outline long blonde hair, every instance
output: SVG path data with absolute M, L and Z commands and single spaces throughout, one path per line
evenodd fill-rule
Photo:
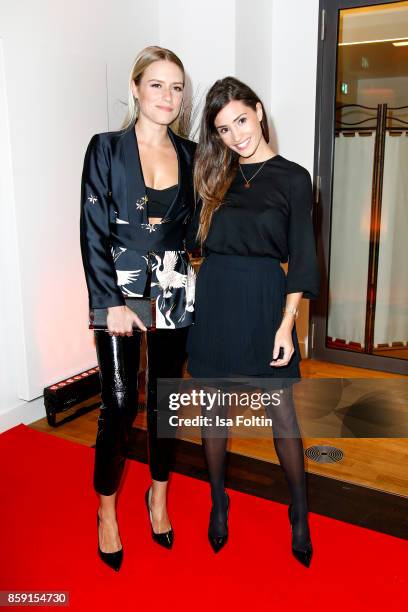
M 138 55 L 135 60 L 130 73 L 128 96 L 128 110 L 126 116 L 122 125 L 122 129 L 126 130 L 136 122 L 139 112 L 138 100 L 134 97 L 132 90 L 132 83 L 139 84 L 145 70 L 155 61 L 166 60 L 172 62 L 180 68 L 183 74 L 183 81 L 185 78 L 185 70 L 183 64 L 179 58 L 175 53 L 168 49 L 157 46 L 150 46 L 143 49 Z M 180 114 L 171 125 L 172 129 L 176 132 L 180 119 Z

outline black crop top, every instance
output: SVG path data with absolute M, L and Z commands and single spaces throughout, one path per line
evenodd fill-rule
M 157 189 L 146 187 L 146 192 L 148 199 L 148 217 L 155 217 L 164 218 L 177 193 L 178 185 L 174 185 L 164 189 Z
M 286 293 L 303 292 L 303 297 L 310 299 L 317 299 L 319 292 L 319 276 L 312 219 L 313 200 L 311 179 L 307 169 L 278 155 L 268 160 L 251 182 L 249 188 L 245 188 L 245 183 L 239 168 L 222 204 L 213 216 L 209 232 L 203 247 L 203 255 L 213 252 L 224 254 L 233 254 L 251 256 L 268 256 L 277 258 L 284 263 L 289 260 L 286 282 Z M 241 166 L 246 179 L 250 179 L 262 163 L 254 163 Z M 190 235 L 198 229 L 198 217 L 196 213 L 194 227 L 190 228 Z

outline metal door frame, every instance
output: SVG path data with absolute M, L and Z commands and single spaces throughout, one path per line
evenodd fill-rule
M 315 234 L 317 238 L 317 249 L 321 274 L 320 296 L 318 300 L 310 300 L 309 335 L 309 357 L 341 364 L 402 374 L 406 374 L 408 367 L 407 360 L 326 347 L 326 336 L 328 312 L 328 304 L 331 216 L 333 182 L 334 136 L 336 93 L 338 14 L 341 9 L 345 9 L 398 3 L 398 0 L 320 0 L 319 11 L 319 34 L 317 63 L 315 133 L 314 177 L 315 194 L 314 219 Z

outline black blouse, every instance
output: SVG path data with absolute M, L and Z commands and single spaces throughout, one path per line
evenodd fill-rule
M 303 297 L 310 299 L 317 299 L 319 292 L 319 276 L 312 219 L 313 200 L 311 179 L 307 169 L 278 155 L 267 161 L 250 183 L 250 188 L 245 188 L 245 182 L 239 168 L 225 197 L 224 202 L 214 214 L 203 251 L 204 255 L 212 253 L 244 255 L 249 256 L 267 256 L 277 258 L 283 263 L 289 260 L 286 284 L 286 293 L 303 292 Z M 240 165 L 247 180 L 251 178 L 263 163 L 253 163 Z

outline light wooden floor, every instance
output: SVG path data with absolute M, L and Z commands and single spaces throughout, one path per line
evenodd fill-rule
M 344 456 L 340 462 L 321 464 L 305 459 L 306 468 L 308 472 L 375 489 L 408 497 L 408 438 L 357 438 L 308 438 L 303 439 L 305 449 L 316 444 L 330 445 L 343 450 Z M 98 413 L 98 407 L 92 411 L 56 428 L 49 427 L 45 418 L 30 425 L 34 428 L 67 439 L 90 446 L 94 445 Z M 301 363 L 302 378 L 407 378 L 388 373 L 346 366 L 313 360 L 304 359 Z M 274 449 L 272 438 L 234 438 L 229 440 L 229 451 L 274 463 L 279 463 Z M 133 423 L 137 427 L 146 428 L 145 412 L 141 412 Z M 90 404 L 97 400 L 94 398 L 83 405 Z M 189 440 L 199 443 L 198 438 Z

